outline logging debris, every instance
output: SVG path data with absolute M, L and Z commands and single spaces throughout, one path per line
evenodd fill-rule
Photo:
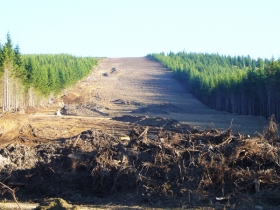
M 74 202 L 89 202 L 102 203 L 106 198 L 115 199 L 117 203 L 122 203 L 127 205 L 140 203 L 155 206 L 167 206 L 180 207 L 188 205 L 218 205 L 225 202 L 229 205 L 236 205 L 242 201 L 249 200 L 256 204 L 265 203 L 276 206 L 280 205 L 280 143 L 275 132 L 277 126 L 273 120 L 263 133 L 253 137 L 239 134 L 235 136 L 230 129 L 224 132 L 214 129 L 202 131 L 190 130 L 181 133 L 162 129 L 157 133 L 156 138 L 149 139 L 149 126 L 139 126 L 132 128 L 126 141 L 109 133 L 94 129 L 84 131 L 71 138 L 59 139 L 31 146 L 23 143 L 14 143 L 0 148 L 0 181 L 16 191 L 19 200 L 27 199 L 42 199 L 46 197 L 59 197 Z M 3 196 L 9 197 L 8 191 L 1 187 L 0 192 Z

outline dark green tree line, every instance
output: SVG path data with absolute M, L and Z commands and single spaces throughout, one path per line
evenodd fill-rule
M 0 99 L 2 99 L 0 103 L 4 112 L 13 110 L 16 111 L 20 107 L 32 106 L 41 104 L 42 100 L 50 95 L 56 95 L 66 88 L 72 86 L 89 73 L 98 62 L 98 58 L 84 57 L 78 57 L 66 54 L 51 55 L 47 54 L 37 55 L 21 55 L 19 46 L 14 47 L 11 38 L 9 34 L 7 34 L 7 39 L 4 45 L 0 44 Z
M 272 58 L 271 60 L 258 58 L 257 60 L 253 59 L 249 56 L 225 56 L 217 54 L 189 53 L 180 52 L 176 54 L 172 52 L 166 55 L 164 53 L 156 54 L 150 54 L 147 56 L 160 62 L 165 66 L 174 72 L 174 77 L 183 83 L 191 93 L 204 103 L 209 106 L 218 110 L 223 110 L 235 113 L 247 115 L 259 115 L 268 117 L 274 114 L 277 120 L 280 120 L 280 61 Z
M 27 71 L 28 85 L 32 87 L 39 92 L 44 95 L 48 95 L 51 93 L 58 93 L 62 90 L 74 84 L 79 80 L 87 75 L 92 69 L 94 65 L 96 65 L 98 60 L 90 57 L 76 57 L 71 55 L 65 54 L 54 55 L 48 54 L 42 54 L 38 55 L 23 55 L 23 61 L 26 71 Z

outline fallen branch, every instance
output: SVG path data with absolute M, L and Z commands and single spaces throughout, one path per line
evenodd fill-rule
M 149 127 L 148 127 L 138 136 L 138 140 L 139 139 L 143 136 L 147 134 L 147 132 L 149 129 Z
M 4 188 L 8 190 L 12 196 L 15 202 L 18 206 L 20 210 L 22 209 L 19 204 L 15 195 L 15 190 L 12 189 L 8 186 L 1 182 L 0 181 L 0 186 L 1 184 L 3 189 Z

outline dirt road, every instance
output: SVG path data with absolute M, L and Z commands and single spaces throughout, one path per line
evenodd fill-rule
M 228 128 L 233 120 L 232 127 L 234 131 L 253 135 L 256 131 L 261 132 L 264 126 L 267 125 L 267 120 L 261 117 L 247 116 L 242 116 L 214 110 L 207 107 L 196 99 L 195 97 L 187 92 L 183 85 L 177 82 L 172 76 L 172 72 L 165 68 L 160 64 L 145 58 L 107 58 L 102 60 L 89 77 L 84 80 L 63 97 L 66 104 L 83 103 L 89 106 L 93 104 L 97 111 L 96 114 L 91 113 L 92 116 L 99 116 L 103 114 L 108 117 L 112 117 L 130 114 L 139 116 L 144 115 L 174 119 L 179 121 L 196 127 L 199 129 L 208 129 L 214 127 L 223 130 Z

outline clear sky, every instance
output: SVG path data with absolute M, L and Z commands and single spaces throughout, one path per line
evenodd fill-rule
M 217 53 L 225 55 L 249 55 L 254 58 L 280 58 L 280 0 L 0 0 L 0 41 L 3 45 L 6 40 L 6 35 L 9 31 L 14 44 L 18 43 L 23 54 L 38 53 L 67 53 L 79 56 L 86 56 L 127 57 L 144 56 L 149 53 L 166 52 L 177 52 L 181 51 L 190 52 Z

